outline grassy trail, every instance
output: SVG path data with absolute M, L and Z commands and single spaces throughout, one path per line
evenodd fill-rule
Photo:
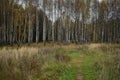
M 76 79 L 79 80 L 83 80 L 83 76 L 81 72 L 81 65 L 83 61 L 83 56 L 81 56 L 80 59 L 76 59 L 75 62 L 75 66 L 78 67 L 78 72 L 76 76 Z
M 73 53 L 72 57 L 74 65 L 75 66 L 77 67 L 77 72 L 78 72 L 76 77 L 78 78 L 75 80 L 120 80 L 119 74 L 120 74 L 120 65 L 119 60 L 120 62 L 120 56 L 117 55 L 119 55 L 120 47 L 118 46 L 113 46 L 109 47 L 111 46 L 107 47 L 109 46 L 105 47 L 106 46 L 98 47 L 101 45 L 92 45 L 88 46 L 88 48 L 84 48 L 75 53 Z M 118 65 L 119 67 L 117 67 Z
M 77 51 L 75 52 L 74 52 L 69 55 L 71 58 L 72 59 L 70 63 L 72 64 L 70 65 L 72 65 L 77 69 L 76 72 L 75 76 L 75 80 L 83 80 L 83 76 L 81 70 L 82 72 L 81 67 L 82 62 L 83 64 L 84 56 L 81 52 L 82 51 Z
M 92 53 L 94 52 L 89 52 L 89 50 L 87 49 L 81 49 L 83 50 L 79 50 L 69 54 L 67 55 L 71 57 L 71 62 L 70 62 L 72 66 L 74 66 L 76 69 L 76 73 L 72 75 L 75 75 L 76 78 L 72 80 L 96 80 L 96 76 L 95 72 L 96 73 L 94 68 L 93 70 L 93 65 L 96 59 L 96 54 Z

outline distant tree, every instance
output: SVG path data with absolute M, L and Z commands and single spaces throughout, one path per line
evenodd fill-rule
M 45 6 L 47 0 L 43 0 L 43 8 L 44 12 L 43 21 L 43 42 L 45 46 L 46 40 L 47 29 L 45 28 L 47 28 L 46 25 L 47 27 L 46 22 L 46 17 L 45 13 L 46 7 L 45 8 L 46 4 Z
M 109 42 L 120 43 L 120 33 L 119 35 L 120 29 L 120 16 L 120 5 L 119 7 L 120 3 L 118 0 L 104 0 L 100 2 L 97 0 L 0 0 L 0 43 L 3 44 L 11 44 L 9 45 L 17 44 L 19 45 L 23 43 L 27 43 L 30 44 L 34 42 L 38 43 L 42 40 L 45 46 L 45 43 L 51 41 L 54 43 L 55 41 L 61 43 L 61 42 L 66 43 L 68 44 L 72 42 L 79 43 L 101 42 Z

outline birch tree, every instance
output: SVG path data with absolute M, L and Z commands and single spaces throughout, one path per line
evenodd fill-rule
M 46 18 L 45 14 L 44 12 L 43 20 L 43 42 L 45 46 L 46 40 L 46 27 L 47 29 L 46 24 Z M 45 13 L 46 8 L 45 7 L 46 0 L 43 0 L 43 9 Z

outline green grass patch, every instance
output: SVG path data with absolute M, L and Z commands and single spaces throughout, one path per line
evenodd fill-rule
M 96 61 L 98 58 L 98 56 L 99 50 L 96 50 L 92 51 L 94 50 L 89 51 L 87 50 L 83 52 L 83 53 L 83 57 L 84 59 L 82 65 L 81 63 L 81 68 L 83 76 L 84 76 L 84 80 L 97 80 L 98 76 L 98 73 L 94 67 L 94 65 Z M 86 52 L 88 53 L 84 53 L 84 52 Z
M 76 80 L 77 69 L 78 71 L 77 67 L 73 66 L 70 67 L 64 70 L 63 74 L 61 75 L 60 80 Z
M 93 67 L 94 59 L 95 58 L 91 55 L 86 55 L 84 58 L 83 64 L 81 64 L 82 69 L 82 73 L 84 77 L 84 80 L 96 80 L 96 72 Z

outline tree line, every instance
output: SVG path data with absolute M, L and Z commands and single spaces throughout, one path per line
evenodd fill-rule
M 15 44 L 20 44 L 29 43 L 27 44 L 43 42 L 44 44 L 47 42 L 56 42 L 69 44 L 70 43 L 101 43 L 105 42 L 110 43 L 120 43 L 120 1 L 118 0 L 104 0 L 100 2 L 98 1 L 100 0 L 0 0 L 0 44 L 8 44 L 12 45 Z

